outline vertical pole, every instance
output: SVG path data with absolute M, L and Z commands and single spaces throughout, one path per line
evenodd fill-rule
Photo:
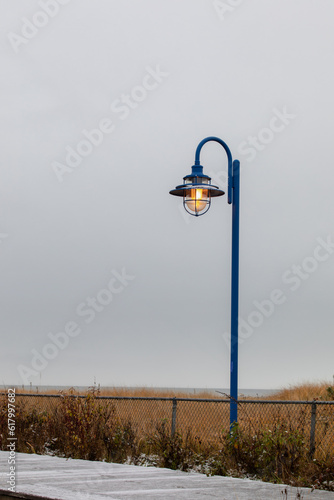
M 240 163 L 237 159 L 233 161 L 232 180 L 232 253 L 231 278 L 231 360 L 230 367 L 231 371 L 230 376 L 230 429 L 232 429 L 234 424 L 238 422 L 238 315 L 239 283 L 239 205 L 240 183 Z
M 171 433 L 172 438 L 173 436 L 174 438 L 176 426 L 176 417 L 177 405 L 177 401 L 175 397 L 173 398 L 172 415 Z
M 312 404 L 311 415 L 311 421 L 310 440 L 310 457 L 312 460 L 315 452 L 315 437 L 316 417 L 316 402 L 313 402 Z

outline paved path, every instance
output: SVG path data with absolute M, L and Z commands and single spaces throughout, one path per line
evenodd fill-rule
M 219 476 L 209 477 L 196 473 L 188 473 L 152 467 L 145 467 L 78 460 L 67 460 L 62 458 L 16 453 L 17 474 L 16 479 L 16 492 L 25 493 L 20 498 L 42 498 L 62 500 L 173 500 L 207 500 L 211 499 L 228 500 L 282 500 L 287 498 L 280 493 L 286 487 L 257 481 L 228 478 Z M 8 461 L 9 453 L 0 451 L 0 498 L 7 499 L 1 493 L 6 491 L 9 468 Z M 321 491 L 312 491 L 303 487 L 302 496 L 303 500 L 315 499 L 334 500 L 334 493 Z M 288 487 L 288 500 L 296 500 L 297 489 Z

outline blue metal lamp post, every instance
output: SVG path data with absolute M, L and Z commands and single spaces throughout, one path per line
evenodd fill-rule
M 240 162 L 237 160 L 232 160 L 231 152 L 226 143 L 217 137 L 207 137 L 199 143 L 195 155 L 195 162 L 191 174 L 184 177 L 184 183 L 171 190 L 170 194 L 183 197 L 183 201 L 184 207 L 189 214 L 196 216 L 201 216 L 209 210 L 211 203 L 211 198 L 226 194 L 216 186 L 211 184 L 211 178 L 203 174 L 203 168 L 200 163 L 200 153 L 202 148 L 207 142 L 212 141 L 218 142 L 225 150 L 228 158 L 228 204 L 232 204 L 232 254 L 231 277 L 231 347 L 230 378 L 230 423 L 231 429 L 238 420 L 238 302 L 239 270 L 239 204 L 240 182 Z

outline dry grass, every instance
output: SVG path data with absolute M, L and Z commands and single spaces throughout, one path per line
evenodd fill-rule
M 188 394 L 176 393 L 172 391 L 158 392 L 147 389 L 135 390 L 117 389 L 102 395 L 139 398 L 186 396 L 187 401 L 177 401 L 176 432 L 173 437 L 171 430 L 173 400 L 127 399 L 100 399 L 96 391 L 91 391 L 85 397 L 77 398 L 70 394 L 64 394 L 52 397 L 16 396 L 16 427 L 18 451 L 55 454 L 69 457 L 120 462 L 129 461 L 140 464 L 154 455 L 155 465 L 186 470 L 196 469 L 209 474 L 230 474 L 242 476 L 245 472 L 268 481 L 281 482 L 303 486 L 315 486 L 327 489 L 334 488 L 334 406 L 322 405 L 317 410 L 317 433 L 315 462 L 309 458 L 310 414 L 311 405 L 256 403 L 239 403 L 239 423 L 235 436 L 231 437 L 229 431 L 229 404 L 216 401 L 204 393 L 209 402 L 194 401 Z M 0 448 L 5 449 L 7 420 L 6 397 L 0 398 Z
M 127 388 L 91 388 L 97 395 L 109 397 L 162 398 L 184 398 L 188 401 L 178 401 L 177 406 L 177 431 L 185 434 L 190 431 L 197 440 L 215 447 L 219 446 L 219 441 L 222 431 L 229 429 L 229 404 L 214 404 L 215 399 L 228 399 L 224 394 L 205 392 L 193 394 L 183 393 L 177 390 L 158 390 L 151 388 Z M 262 428 L 275 428 L 277 422 L 286 422 L 293 431 L 300 431 L 309 442 L 310 428 L 310 418 L 311 406 L 301 405 L 253 405 L 240 403 L 239 408 L 239 423 L 241 428 L 246 429 L 248 433 L 255 433 Z M 139 436 L 143 436 L 153 432 L 157 422 L 165 421 L 167 426 L 171 428 L 172 401 L 151 401 L 113 400 L 112 405 L 119 421 L 124 422 L 130 419 L 136 427 Z M 330 386 L 327 382 L 316 384 L 305 384 L 281 390 L 269 397 L 257 398 L 257 400 L 290 401 L 334 400 L 334 394 L 327 390 Z M 323 458 L 332 453 L 334 434 L 334 426 L 333 407 L 317 407 L 317 436 L 316 458 Z M 26 411 L 33 408 L 37 408 L 44 412 L 58 405 L 58 398 L 25 398 L 25 405 Z M 195 399 L 212 399 L 212 403 L 191 401 Z M 47 391 L 49 395 L 60 395 L 56 389 Z M 87 391 L 79 393 L 73 389 L 72 394 L 85 396 Z M 107 405 L 112 403 L 105 401 L 101 404 Z M 255 398 L 243 398 L 247 400 Z
M 320 382 L 318 383 L 306 383 L 299 385 L 291 386 L 287 388 L 284 388 L 266 399 L 275 400 L 298 401 L 302 401 L 323 400 L 334 400 L 334 394 L 332 384 L 328 382 Z
M 177 406 L 177 430 L 184 434 L 190 431 L 197 439 L 210 445 L 217 446 L 222 430 L 229 429 L 229 404 L 214 403 L 218 399 L 228 399 L 224 395 L 205 392 L 192 395 L 174 390 L 158 390 L 147 388 L 111 388 L 98 390 L 91 388 L 96 395 L 111 397 L 160 398 L 184 398 L 188 401 L 178 401 Z M 310 405 L 271 405 L 247 404 L 239 403 L 239 423 L 241 428 L 246 429 L 248 433 L 256 432 L 262 428 L 274 428 L 278 422 L 286 422 L 292 430 L 299 431 L 309 440 L 310 430 L 310 417 L 311 409 Z M 139 435 L 144 435 L 153 431 L 157 422 L 167 421 L 171 427 L 172 401 L 136 401 L 126 399 L 100 402 L 105 405 L 112 404 L 116 415 L 120 422 L 124 422 L 130 419 L 135 425 Z M 293 401 L 334 400 L 334 390 L 329 384 L 325 383 L 305 384 L 281 390 L 269 398 L 257 398 L 258 400 Z M 332 454 L 334 437 L 334 407 L 318 406 L 317 411 L 317 441 L 316 454 L 317 458 L 322 458 Z M 25 409 L 37 408 L 41 411 L 47 411 L 58 405 L 58 398 L 24 398 Z M 197 402 L 192 399 L 209 399 L 213 402 Z M 57 390 L 50 390 L 48 394 L 60 394 Z M 72 390 L 72 394 L 79 395 L 78 391 Z
M 189 398 L 194 399 L 198 398 L 203 399 L 223 399 L 222 395 L 217 393 L 215 394 L 205 390 L 198 392 L 184 392 L 180 389 L 158 389 L 146 387 L 131 388 L 123 387 L 108 387 L 108 388 L 97 386 L 93 386 L 81 391 L 71 387 L 71 391 L 78 395 L 86 395 L 88 391 L 94 389 L 102 396 L 133 397 L 168 397 Z M 17 388 L 16 393 L 46 394 L 51 395 L 61 393 L 57 388 L 53 389 L 45 390 L 35 387 L 33 390 L 27 389 Z
M 187 401 L 177 401 L 177 412 L 176 429 L 183 434 L 191 431 L 192 435 L 199 441 L 215 447 L 219 446 L 221 433 L 229 429 L 229 403 L 215 403 L 216 399 L 228 399 L 222 395 L 217 396 L 204 392 L 191 397 L 187 394 L 174 391 L 159 391 L 147 388 L 136 389 L 116 388 L 101 391 L 90 389 L 97 396 L 129 398 L 183 398 Z M 310 434 L 310 423 L 311 405 L 282 405 L 266 403 L 265 405 L 240 402 L 239 407 L 239 425 L 249 433 L 255 433 L 264 428 L 272 429 L 280 422 L 284 422 L 294 431 L 302 432 L 308 442 Z M 172 400 L 145 400 L 117 399 L 115 400 L 100 400 L 102 406 L 107 407 L 112 405 L 115 414 L 120 422 L 131 420 L 140 436 L 153 432 L 157 422 L 165 421 L 167 426 L 171 428 Z M 317 444 L 316 458 L 322 458 L 332 454 L 334 438 L 334 407 L 320 406 L 317 409 Z M 309 385 L 283 390 L 276 394 L 271 396 L 270 400 L 306 401 L 331 399 L 327 384 Z M 16 400 L 24 402 L 26 412 L 35 409 L 42 411 L 52 410 L 59 405 L 59 397 L 38 398 L 21 396 Z M 59 396 L 59 391 L 49 391 L 49 395 Z M 192 399 L 207 399 L 213 402 L 196 401 Z M 73 389 L 70 394 L 78 395 L 80 394 Z M 85 396 L 88 392 L 79 395 Z
M 215 395 L 211 393 L 204 390 L 202 392 L 190 393 L 183 392 L 177 389 L 164 389 L 157 390 L 153 388 L 125 388 L 101 388 L 100 392 L 101 396 L 110 396 L 133 397 L 166 397 L 191 398 L 220 398 L 219 394 Z
M 101 396 L 136 397 L 174 397 L 192 399 L 227 399 L 228 396 L 218 392 L 213 393 L 204 389 L 200 392 L 183 392 L 179 389 L 158 389 L 147 387 L 130 388 L 124 387 L 109 387 L 107 388 L 96 386 L 93 389 L 97 390 Z M 334 385 L 329 382 L 320 382 L 318 383 L 307 383 L 283 388 L 270 396 L 258 397 L 242 397 L 239 399 L 278 400 L 293 401 L 334 400 L 334 391 L 332 394 L 327 390 Z M 35 387 L 33 390 L 16 388 L 16 393 L 28 393 L 59 394 L 59 389 L 50 389 L 44 392 L 42 388 Z M 75 394 L 84 395 L 93 388 L 87 388 L 87 390 L 79 391 L 74 388 L 73 390 Z

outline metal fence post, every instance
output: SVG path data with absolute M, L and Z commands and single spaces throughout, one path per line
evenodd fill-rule
M 175 433 L 176 423 L 176 418 L 177 404 L 177 400 L 174 396 L 173 400 L 172 413 L 171 436 L 174 437 Z
M 312 402 L 311 413 L 311 420 L 310 439 L 310 457 L 312 460 L 315 452 L 315 438 L 316 418 L 316 408 L 317 406 L 315 401 Z

